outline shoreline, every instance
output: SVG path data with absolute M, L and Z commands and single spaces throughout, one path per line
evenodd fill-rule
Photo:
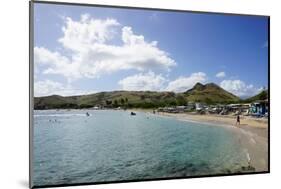
M 135 112 L 144 113 L 150 116 L 154 116 L 167 117 L 175 119 L 179 121 L 190 122 L 194 122 L 203 124 L 207 126 L 219 126 L 223 127 L 233 133 L 236 141 L 235 143 L 240 146 L 245 154 L 245 158 L 248 162 L 250 167 L 254 167 L 253 172 L 263 172 L 268 171 L 268 124 L 268 120 L 263 118 L 256 118 L 245 116 L 241 116 L 240 120 L 241 124 L 239 125 L 235 125 L 236 120 L 236 116 L 223 115 L 205 114 L 201 115 L 192 113 L 175 113 L 157 112 L 153 113 L 153 109 L 127 109 L 126 112 L 128 112 L 128 117 L 130 112 Z M 116 111 L 125 111 L 123 110 L 113 110 Z M 86 108 L 82 110 L 87 110 Z
M 257 118 L 246 116 L 244 116 L 240 115 L 240 125 L 236 125 L 236 116 L 225 115 L 209 114 L 204 114 L 202 115 L 194 113 L 178 113 L 156 112 L 157 113 L 153 114 L 153 109 L 128 109 L 125 111 L 133 111 L 146 113 L 150 113 L 153 115 L 161 115 L 161 116 L 177 118 L 179 120 L 186 121 L 190 121 L 202 123 L 212 124 L 216 125 L 233 126 L 241 128 L 249 127 L 254 128 L 267 129 L 268 127 L 268 119 L 266 118 Z
M 127 111 L 134 111 L 139 112 L 148 113 L 152 115 L 160 116 L 173 118 L 180 121 L 201 123 L 208 126 L 221 126 L 225 128 L 230 130 L 235 135 L 237 142 L 241 147 L 245 154 L 245 157 L 249 163 L 249 167 L 254 167 L 254 172 L 261 172 L 268 171 L 268 120 L 266 119 L 241 116 L 241 125 L 235 125 L 236 120 L 236 116 L 214 115 L 201 115 L 189 113 L 174 113 L 158 112 L 154 114 L 152 112 L 152 110 L 131 109 Z
M 235 116 L 215 115 L 202 115 L 187 113 L 179 113 L 175 114 L 171 113 L 165 113 L 161 112 L 156 114 L 169 117 L 172 117 L 182 121 L 186 121 L 193 122 L 202 123 L 210 125 L 223 126 L 233 128 L 237 128 L 253 132 L 263 137 L 267 137 L 268 125 L 268 121 L 267 119 L 259 118 L 255 118 L 244 116 L 240 116 L 240 125 L 236 125 L 236 118 Z

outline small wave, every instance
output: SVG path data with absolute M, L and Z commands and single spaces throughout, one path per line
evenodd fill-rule
M 248 150 L 249 149 L 244 149 L 244 150 L 247 160 L 249 167 L 251 164 L 251 159 L 250 154 Z
M 251 160 L 250 155 L 247 151 L 246 155 L 248 163 L 250 164 Z
M 256 141 L 252 138 L 250 139 L 252 143 L 256 144 Z
M 86 115 L 87 114 L 83 114 L 79 113 L 81 114 L 35 114 L 34 117 L 67 117 L 78 116 L 85 117 Z

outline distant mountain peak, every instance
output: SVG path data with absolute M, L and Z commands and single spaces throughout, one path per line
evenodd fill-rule
M 217 89 L 222 89 L 220 86 L 214 83 L 209 83 L 205 85 L 205 87 Z
M 205 87 L 204 86 L 202 83 L 198 82 L 193 86 L 193 89 L 201 90 Z
M 209 86 L 220 87 L 218 85 L 212 82 L 210 83 L 208 83 L 204 86 Z
M 203 86 L 205 85 L 199 82 L 197 82 L 194 86 L 194 87 L 197 86 Z
M 235 102 L 240 100 L 239 97 L 238 97 L 227 91 L 222 88 L 216 84 L 215 83 L 211 83 L 203 84 L 198 82 L 190 89 L 185 92 L 184 93 L 189 101 L 199 102 L 216 103 L 231 102 Z

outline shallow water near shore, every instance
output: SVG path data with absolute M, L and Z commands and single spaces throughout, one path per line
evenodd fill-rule
M 64 110 L 45 110 L 43 111 L 34 111 L 33 164 L 33 182 L 34 186 L 79 183 L 103 182 L 127 180 L 136 180 L 192 176 L 210 175 L 247 172 L 251 172 L 255 171 L 254 167 L 248 167 L 248 156 L 232 129 L 223 127 L 209 126 L 202 124 L 193 122 L 181 121 L 174 118 L 160 116 L 143 112 L 137 112 L 137 116 L 131 116 L 129 111 L 99 110 L 72 110 L 68 111 Z M 90 112 L 90 116 L 86 116 L 86 112 Z

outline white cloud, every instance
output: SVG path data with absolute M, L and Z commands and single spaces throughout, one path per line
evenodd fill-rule
M 255 87 L 251 84 L 248 85 L 244 82 L 240 80 L 223 80 L 220 84 L 221 87 L 230 92 L 240 97 L 247 97 L 255 95 L 261 91 L 263 89 L 261 88 L 257 88 Z
M 103 20 L 90 18 L 90 15 L 82 15 L 80 21 L 75 21 L 68 17 L 64 19 L 66 24 L 62 27 L 63 35 L 58 41 L 64 46 L 64 51 L 68 52 L 69 56 L 67 56 L 55 51 L 51 51 L 43 47 L 35 47 L 34 52 L 36 66 L 42 64 L 48 67 L 43 73 L 46 74 L 57 74 L 62 75 L 69 80 L 72 80 L 85 77 L 88 78 L 97 78 L 105 74 L 109 74 L 123 70 L 135 70 L 142 71 L 159 69 L 169 71 L 171 67 L 176 65 L 175 61 L 169 57 L 168 53 L 158 48 L 156 41 L 146 42 L 144 36 L 134 34 L 132 28 L 127 26 L 123 27 L 121 32 L 117 29 L 121 27 L 117 20 L 107 19 Z M 109 44 L 112 40 L 113 35 L 122 41 L 122 45 L 117 45 Z
M 154 72 L 150 71 L 147 73 L 142 73 L 127 77 L 119 81 L 118 84 L 121 85 L 121 86 L 123 90 L 140 91 L 144 91 L 148 90 L 153 91 L 157 91 L 162 89 L 164 84 L 166 81 L 166 79 L 160 75 L 156 75 Z
M 218 72 L 216 75 L 217 78 L 222 78 L 226 76 L 225 72 Z
M 104 43 L 112 38 L 115 32 L 114 29 L 115 27 L 121 25 L 116 21 L 118 20 L 108 18 L 104 20 L 91 18 L 89 14 L 82 14 L 81 17 L 80 21 L 75 21 L 73 20 L 69 17 L 64 18 L 65 25 L 62 28 L 63 35 L 64 36 L 57 40 L 67 49 L 70 49 L 76 51 L 80 51 L 87 50 L 92 44 L 99 43 Z
M 197 72 L 199 73 L 194 73 L 192 74 L 188 77 L 180 77 L 177 79 L 173 81 L 169 82 L 169 83 L 165 90 L 170 91 L 179 92 L 183 92 L 191 88 L 198 82 L 205 83 L 207 81 L 207 77 L 205 73 L 201 72 Z
M 73 62 L 73 63 L 66 57 L 57 52 L 52 52 L 47 49 L 43 47 L 35 47 L 34 50 L 34 56 L 35 68 L 37 71 L 37 75 L 38 73 L 39 68 L 42 64 L 43 65 L 48 67 L 42 72 L 45 74 L 59 74 L 64 76 L 67 78 L 74 78 L 76 79 L 81 77 L 79 71 L 79 66 L 77 63 Z
M 84 94 L 88 94 L 95 93 L 95 91 L 86 91 L 75 89 L 71 86 L 69 85 L 65 86 L 64 84 L 57 82 L 49 80 L 45 80 L 43 81 L 38 81 L 34 83 L 34 96 L 36 97 L 53 95 L 70 96 Z

